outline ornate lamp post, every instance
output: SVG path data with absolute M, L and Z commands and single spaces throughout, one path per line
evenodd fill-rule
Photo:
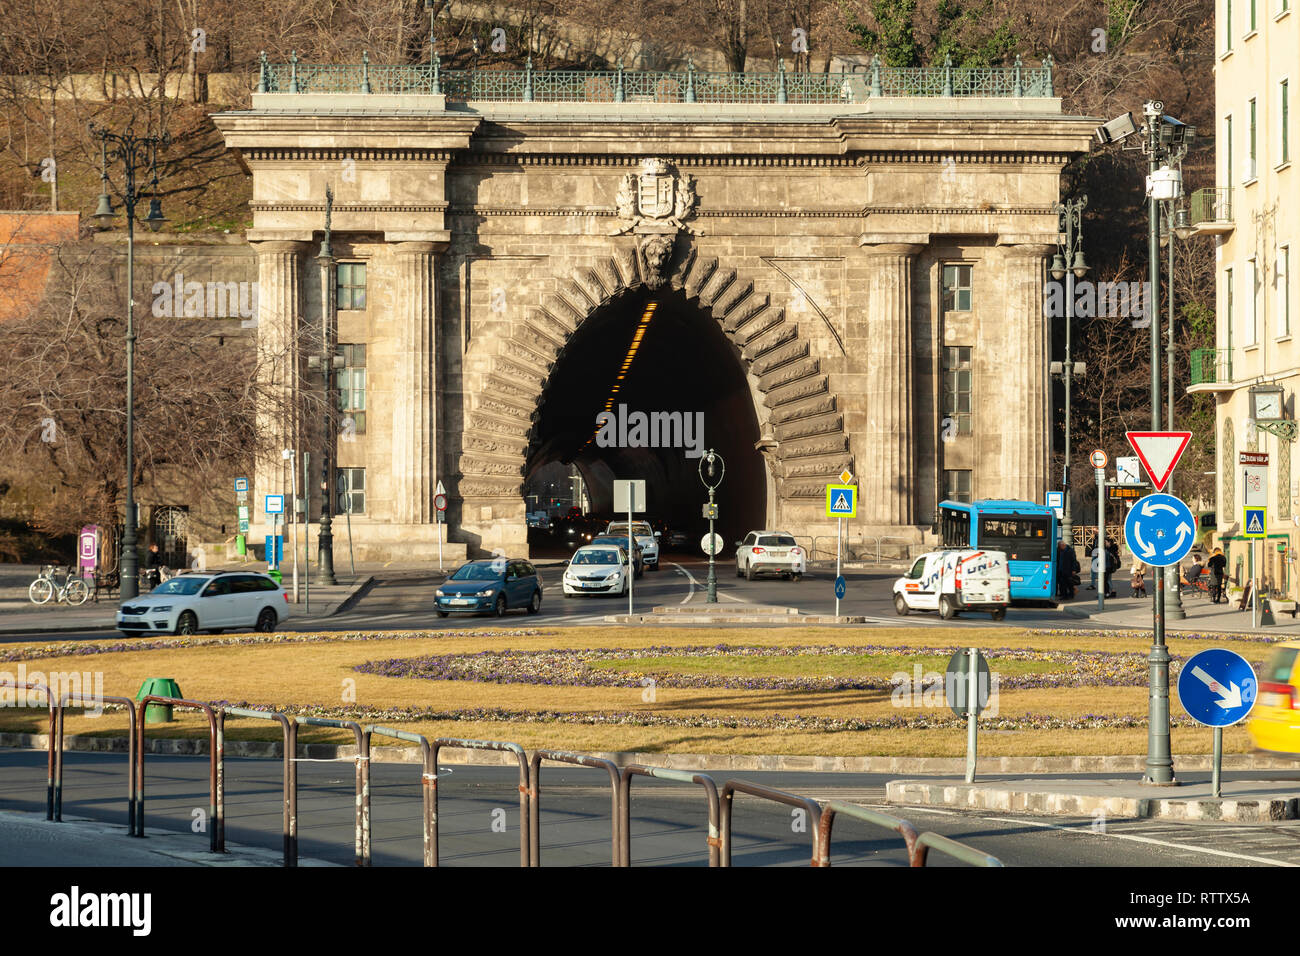
M 717 507 L 715 501 L 715 491 L 725 476 L 725 463 L 721 455 L 710 449 L 700 458 L 698 468 L 700 477 L 709 494 L 709 501 L 705 508 L 705 513 L 709 520 L 710 545 L 714 544 L 714 523 L 717 516 Z M 715 556 L 717 548 L 710 549 L 706 603 L 717 603 L 717 582 Z
M 128 303 L 126 341 L 126 490 L 124 529 L 121 543 L 119 570 L 121 599 L 127 600 L 138 596 L 137 520 L 134 494 L 134 354 L 136 337 L 134 323 L 134 229 L 136 204 L 141 197 L 136 185 L 136 173 L 147 166 L 153 169 L 149 212 L 144 221 L 151 231 L 157 232 L 165 221 L 157 193 L 157 150 L 170 146 L 170 133 L 165 133 L 160 137 L 136 137 L 130 128 L 123 134 L 116 134 L 90 123 L 90 135 L 101 140 L 101 193 L 94 217 L 107 229 L 115 215 L 108 192 L 108 162 L 110 157 L 123 163 L 125 172 L 124 209 L 127 219 L 127 271 Z
M 1053 259 L 1050 274 L 1058 281 L 1065 279 L 1065 362 L 1059 367 L 1065 390 L 1065 449 L 1063 475 L 1064 514 L 1061 537 L 1073 547 L 1072 497 L 1070 476 L 1071 448 L 1071 386 L 1077 371 L 1071 358 L 1073 305 L 1074 301 L 1074 280 L 1084 278 L 1088 271 L 1081 246 L 1082 211 L 1087 205 L 1089 198 L 1085 195 L 1057 206 L 1057 210 L 1061 218 L 1061 231 L 1065 237 L 1065 242 Z
M 341 365 L 341 358 L 335 355 L 336 350 L 333 340 L 337 300 L 337 292 L 334 277 L 334 259 L 331 246 L 332 188 L 326 187 L 326 215 L 324 236 L 317 259 L 321 270 L 322 305 L 321 328 L 321 355 L 309 357 L 308 365 L 321 371 L 325 406 L 321 488 L 323 492 L 318 540 L 318 560 L 312 583 L 325 586 L 337 584 L 334 569 L 331 506 L 334 485 L 332 480 L 334 433 L 335 394 L 334 369 Z

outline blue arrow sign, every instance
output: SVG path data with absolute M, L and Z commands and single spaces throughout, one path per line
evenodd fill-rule
M 1179 674 L 1177 690 L 1180 701 L 1190 716 L 1201 724 L 1213 727 L 1223 727 L 1235 724 L 1247 716 L 1253 707 L 1257 692 L 1256 675 L 1248 661 L 1234 652 L 1214 647 L 1198 653 L 1184 664 Z
M 844 598 L 846 591 L 846 579 L 841 575 L 836 578 L 834 585 L 835 596 L 840 599 Z
M 1130 510 L 1125 525 L 1125 537 L 1128 549 L 1144 563 L 1157 567 L 1164 567 L 1176 564 L 1190 552 L 1195 538 L 1196 520 L 1189 507 L 1181 500 L 1173 495 L 1158 493 L 1140 498 Z

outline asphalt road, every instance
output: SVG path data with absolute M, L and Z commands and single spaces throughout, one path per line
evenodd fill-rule
M 609 615 L 628 613 L 628 599 L 601 595 L 566 598 L 562 592 L 560 559 L 541 558 L 539 568 L 543 581 L 543 608 L 536 617 L 521 609 L 509 611 L 502 620 L 488 614 L 456 614 L 440 619 L 432 608 L 433 593 L 445 575 L 436 571 L 393 570 L 376 573 L 376 580 L 347 611 L 324 618 L 289 618 L 280 629 L 294 631 L 384 630 L 421 629 L 440 630 L 470 627 L 515 627 L 603 625 Z M 734 558 L 717 563 L 717 595 L 721 605 L 761 604 L 791 606 L 805 613 L 830 615 L 835 612 L 834 569 L 813 568 L 799 582 L 764 576 L 752 582 L 736 577 Z M 637 613 L 648 613 L 656 606 L 704 603 L 706 597 L 708 562 L 695 556 L 667 553 L 659 571 L 646 571 L 633 585 L 633 607 Z M 848 591 L 840 604 L 840 614 L 865 617 L 868 625 L 927 627 L 939 623 L 937 612 L 916 612 L 901 618 L 893 608 L 892 585 L 902 570 L 844 570 Z M 956 620 L 967 627 L 1094 626 L 1086 619 L 1070 617 L 1053 608 L 1010 608 L 1004 621 L 995 624 L 987 614 L 963 614 Z M 58 634 L 58 640 L 99 638 L 117 631 L 102 629 Z M 39 638 L 32 635 L 3 635 L 3 621 L 0 617 L 0 642 L 31 641 Z
M 898 775 L 754 772 L 737 776 L 821 801 L 836 799 L 877 807 L 910 820 L 919 830 L 939 832 L 999 857 L 1007 866 L 1199 867 L 1300 865 L 1300 821 L 1250 826 L 1111 819 L 1102 828 L 1095 819 L 884 806 L 884 783 Z M 440 855 L 443 866 L 517 866 L 519 862 L 517 771 L 509 768 L 453 766 L 439 768 Z M 547 764 L 542 771 L 541 810 L 542 859 L 546 865 L 601 866 L 610 864 L 610 796 L 602 772 Z M 702 866 L 707 862 L 705 804 L 700 789 L 638 777 L 632 788 L 632 858 L 635 865 Z M 353 763 L 346 761 L 304 761 L 299 764 L 300 855 L 350 865 L 354 857 Z M 419 765 L 375 763 L 372 777 L 373 865 L 420 865 L 421 858 Z M 281 762 L 233 758 L 226 761 L 227 840 L 277 851 L 281 846 Z M 810 861 L 811 837 L 788 808 L 743 795 L 736 797 L 733 860 L 735 866 L 805 866 Z M 148 756 L 146 830 L 192 831 L 195 810 L 207 811 L 208 763 L 204 757 Z M 64 814 L 113 823 L 125 821 L 125 755 L 72 753 L 66 756 Z M 0 748 L 0 810 L 45 811 L 45 753 Z M 835 824 L 831 858 L 835 865 L 906 866 L 900 840 L 891 834 L 873 832 L 845 817 Z M 53 865 L 79 861 L 51 859 L 42 844 L 24 843 L 3 853 L 7 865 Z M 1296 779 L 1294 771 L 1242 773 L 1240 779 Z M 950 865 L 948 860 L 935 854 L 931 865 Z M 207 836 L 196 832 L 194 840 L 203 847 Z M 1189 783 L 1205 775 L 1186 774 Z

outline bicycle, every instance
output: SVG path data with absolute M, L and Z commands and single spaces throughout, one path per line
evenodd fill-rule
M 38 578 L 29 585 L 29 598 L 34 604 L 43 605 L 54 599 L 56 603 L 63 602 L 73 606 L 84 604 L 90 598 L 90 590 L 83 577 L 74 576 L 70 567 L 66 569 L 63 584 L 58 584 L 54 579 L 54 574 L 59 570 L 59 566 L 43 566 Z

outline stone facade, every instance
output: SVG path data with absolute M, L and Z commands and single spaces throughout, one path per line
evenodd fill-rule
M 848 534 L 920 539 L 934 518 L 947 470 L 970 470 L 974 496 L 1044 499 L 1049 451 L 1047 365 L 1050 344 L 1041 302 L 1045 258 L 1056 242 L 1059 172 L 1087 146 L 1093 121 L 1061 116 L 1059 100 L 880 100 L 841 107 L 602 104 L 475 104 L 477 109 L 445 110 L 439 97 L 258 94 L 251 110 L 213 117 L 254 178 L 254 243 L 263 280 L 258 341 L 285 354 L 303 326 L 319 321 L 321 296 L 311 257 L 323 234 L 325 185 L 333 187 L 333 248 L 338 261 L 367 263 L 367 308 L 339 311 L 338 341 L 367 344 L 368 407 L 366 433 L 338 445 L 339 466 L 366 468 L 366 515 L 353 520 L 358 543 L 367 554 L 426 555 L 434 538 L 431 499 L 438 479 L 448 488 L 450 537 L 469 550 L 526 550 L 522 484 L 534 420 L 552 368 L 576 328 L 611 303 L 644 289 L 673 289 L 719 324 L 743 364 L 768 472 L 767 523 L 809 534 L 834 533 L 835 521 L 824 516 L 824 485 L 847 467 L 863 487 L 863 505 Z M 971 348 L 972 433 L 942 440 L 941 387 L 944 346 Z M 943 266 L 971 265 L 971 309 L 941 311 Z M 272 474 L 260 472 L 252 500 L 279 489 Z

